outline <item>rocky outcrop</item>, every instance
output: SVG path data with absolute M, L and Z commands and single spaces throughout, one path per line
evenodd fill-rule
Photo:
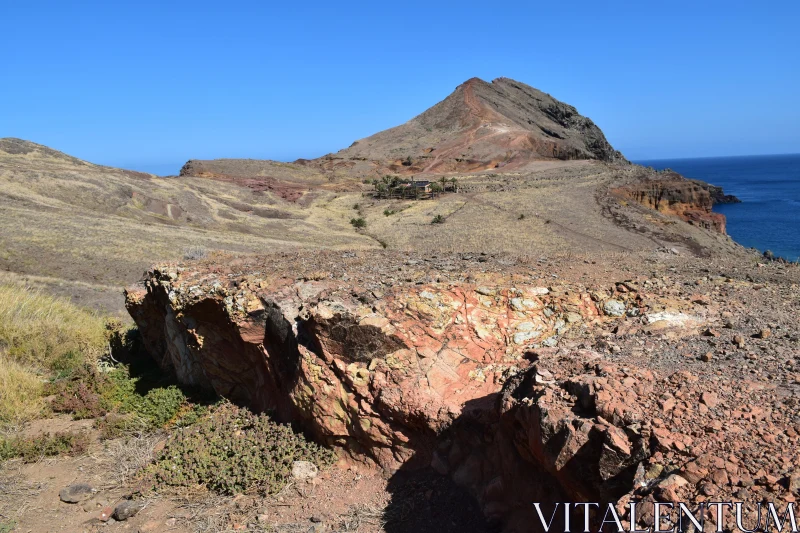
M 713 185 L 699 180 L 689 180 L 709 192 L 713 205 L 722 204 L 742 203 L 740 199 L 733 195 L 725 193 L 722 187 Z
M 355 457 L 367 457 L 387 469 L 397 468 L 413 457 L 428 463 L 437 435 L 460 417 L 465 403 L 497 393 L 506 379 L 528 365 L 523 356 L 528 347 L 552 344 L 591 321 L 601 319 L 601 312 L 587 293 L 555 298 L 545 287 L 424 287 L 409 293 L 376 294 L 369 291 L 341 290 L 329 283 L 314 281 L 295 283 L 285 280 L 241 279 L 234 288 L 220 279 L 193 279 L 174 270 L 155 269 L 142 290 L 127 292 L 127 307 L 142 332 L 147 347 L 165 370 L 170 370 L 184 383 L 209 389 L 260 411 L 273 410 L 284 420 L 299 421 L 321 441 L 344 448 Z M 636 310 L 637 302 L 631 301 L 630 310 Z
M 620 350 L 606 338 L 631 338 L 633 346 L 646 345 L 652 337 L 679 339 L 718 334 L 707 326 L 720 317 L 710 298 L 698 294 L 679 299 L 669 285 L 627 281 L 593 289 L 573 284 L 547 285 L 508 267 L 485 265 L 460 281 L 436 268 L 402 283 L 386 283 L 387 273 L 418 263 L 382 263 L 378 255 L 346 263 L 341 274 L 306 269 L 292 272 L 269 261 L 216 258 L 214 263 L 163 266 L 150 271 L 142 285 L 127 291 L 127 306 L 151 355 L 184 383 L 212 390 L 239 403 L 297 424 L 319 441 L 338 448 L 351 459 L 376 465 L 388 472 L 429 466 L 472 491 L 487 516 L 503 523 L 507 531 L 528 531 L 537 520 L 530 502 L 551 503 L 569 501 L 609 502 L 623 509 L 629 500 L 651 502 L 712 496 L 729 500 L 740 485 L 758 478 L 776 499 L 793 497 L 781 480 L 797 461 L 786 455 L 784 439 L 736 437 L 736 447 L 718 435 L 728 423 L 744 433 L 769 420 L 784 428 L 778 415 L 750 405 L 747 416 L 733 422 L 725 402 L 740 391 L 720 388 L 685 371 L 659 373 L 638 365 L 619 364 L 608 356 Z M 748 467 L 753 455 L 787 457 L 787 464 Z M 765 495 L 754 490 L 747 495 L 757 500 Z
M 615 193 L 645 206 L 663 213 L 676 216 L 691 224 L 716 231 L 724 234 L 726 220 L 724 215 L 712 211 L 714 200 L 719 195 L 712 196 L 708 185 L 698 181 L 686 179 L 676 174 L 676 175 L 638 181 L 615 189 Z

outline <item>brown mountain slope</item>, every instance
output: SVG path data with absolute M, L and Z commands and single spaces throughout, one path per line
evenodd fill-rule
M 533 161 L 545 159 L 593 159 L 610 162 L 624 161 L 623 156 L 610 145 L 600 129 L 589 119 L 579 114 L 575 108 L 525 84 L 506 78 L 499 78 L 489 83 L 477 78 L 472 78 L 459 86 L 444 100 L 406 123 L 355 142 L 351 147 L 317 160 L 327 169 L 348 161 L 369 161 L 373 165 L 401 173 L 431 173 L 475 171 L 496 168 L 518 169 Z
M 286 198 L 287 187 L 275 189 L 269 183 L 189 177 L 163 177 L 93 164 L 32 142 L 11 138 L 0 139 L 0 270 L 34 277 L 37 283 L 80 301 L 111 309 L 121 309 L 120 287 L 133 282 L 154 261 L 217 250 L 248 252 L 309 247 L 354 248 L 378 247 L 376 240 L 355 232 L 349 222 L 349 217 L 314 207 L 335 198 L 335 193 L 310 186 L 319 182 L 309 171 L 298 175 L 296 182 L 310 184 L 304 188 L 296 186 L 291 200 Z

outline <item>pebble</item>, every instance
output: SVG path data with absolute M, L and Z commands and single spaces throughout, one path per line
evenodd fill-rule
M 294 461 L 292 468 L 292 476 L 298 480 L 314 479 L 318 474 L 318 469 L 316 465 L 308 461 Z
M 609 300 L 604 303 L 603 309 L 606 315 L 611 316 L 620 317 L 624 315 L 626 310 L 624 304 L 618 300 Z

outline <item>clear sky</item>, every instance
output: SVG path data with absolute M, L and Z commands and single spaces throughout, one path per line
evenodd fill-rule
M 0 135 L 25 138 L 98 163 L 166 173 L 175 172 L 189 158 L 246 157 L 285 160 L 316 157 L 348 146 L 353 141 L 405 121 L 444 98 L 459 84 L 474 75 L 488 81 L 505 75 L 533 86 L 575 106 L 603 129 L 612 144 L 631 159 L 800 152 L 800 1 L 588 2 L 572 1 L 428 2 L 178 1 L 0 1 Z

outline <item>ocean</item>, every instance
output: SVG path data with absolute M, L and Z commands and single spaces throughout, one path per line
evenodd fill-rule
M 635 161 L 639 164 L 660 169 L 670 168 L 689 178 L 697 179 L 722 187 L 725 193 L 738 197 L 743 203 L 715 205 L 714 210 L 727 216 L 727 232 L 737 242 L 747 247 L 753 247 L 762 252 L 770 249 L 775 255 L 791 261 L 800 261 L 800 154 L 784 155 L 723 157 Z

